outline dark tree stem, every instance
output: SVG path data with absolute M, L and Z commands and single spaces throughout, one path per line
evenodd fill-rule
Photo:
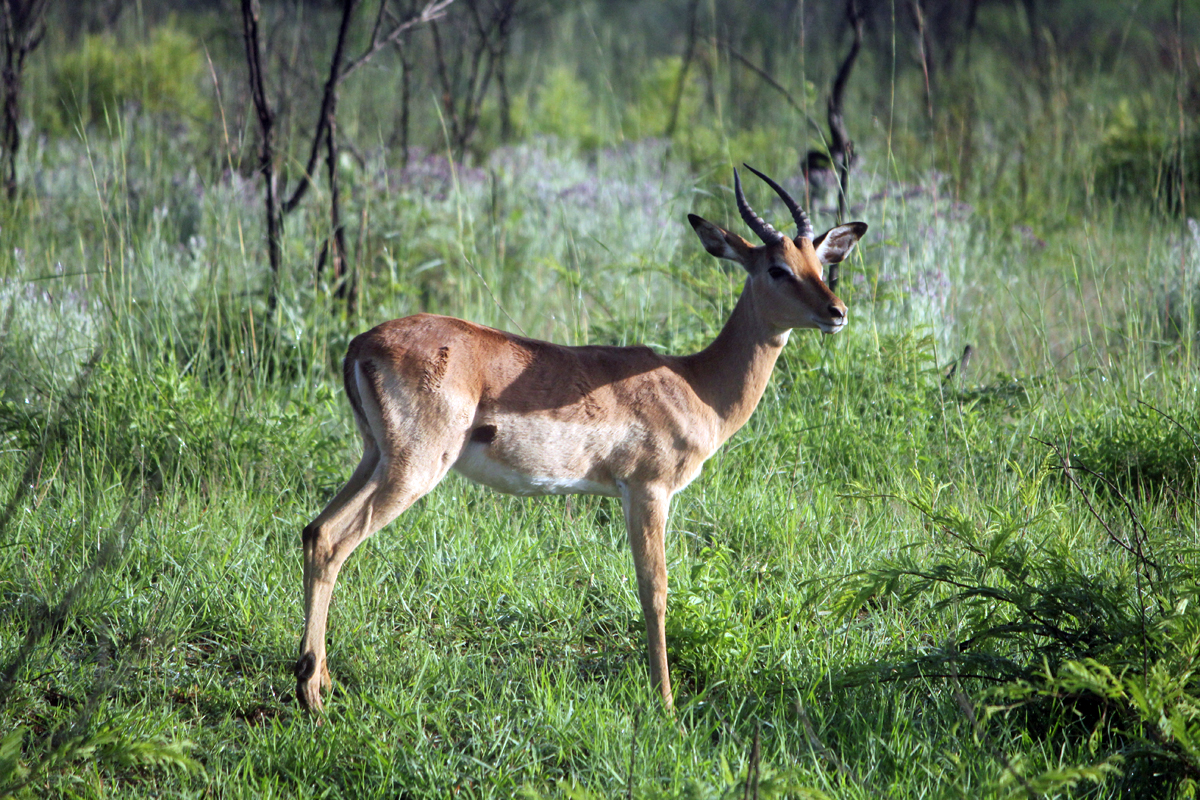
M 272 282 L 268 300 L 268 312 L 275 312 L 282 257 L 282 217 L 296 209 L 312 186 L 320 155 L 324 152 L 330 189 L 330 236 L 323 248 L 317 271 L 321 272 L 327 256 L 332 266 L 337 296 L 346 300 L 348 311 L 353 313 L 357 300 L 357 285 L 348 277 L 347 252 L 341 209 L 341 193 L 337 170 L 340 150 L 336 135 L 338 88 L 346 77 L 364 64 L 383 47 L 396 42 L 411 27 L 438 19 L 454 0 L 431 0 L 418 12 L 414 12 L 399 20 L 384 34 L 384 19 L 390 15 L 388 0 L 381 0 L 372 30 L 370 44 L 358 57 L 347 63 L 346 51 L 350 27 L 360 0 L 342 0 L 342 13 L 335 45 L 306 164 L 298 184 L 288 199 L 281 204 L 275 169 L 275 117 L 266 94 L 257 0 L 242 0 L 243 26 L 252 96 L 262 138 L 259 169 L 264 178 L 269 258 L 272 272 Z
M 933 120 L 933 111 L 930 62 L 931 58 L 930 54 L 931 48 L 924 9 L 923 0 L 911 0 L 910 7 L 913 14 L 918 36 L 918 46 L 923 74 L 929 119 Z
M 850 167 L 854 157 L 853 146 L 846 129 L 843 110 L 844 94 L 849 77 L 862 46 L 865 14 L 855 0 L 849 0 L 847 8 L 847 19 L 853 31 L 853 39 L 851 47 L 841 64 L 835 78 L 827 107 L 830 133 L 829 154 L 836 170 L 838 182 L 838 221 L 843 223 L 847 219 Z M 836 291 L 839 270 L 837 263 L 829 266 L 828 283 L 831 291 Z
M 351 21 L 359 0 L 343 0 L 342 16 L 334 51 L 330 65 L 330 71 L 324 87 L 321 105 L 311 144 L 310 153 L 298 185 L 283 207 L 284 213 L 289 213 L 296 208 L 312 184 L 312 180 L 325 138 L 329 136 L 337 102 L 337 90 L 340 83 L 340 75 L 345 55 L 345 45 Z
M 846 129 L 843 110 L 845 90 L 852 70 L 862 46 L 864 15 L 855 0 L 850 0 L 847 9 L 847 19 L 853 31 L 853 40 L 850 49 L 840 65 L 833 84 L 827 107 L 828 113 L 827 117 L 830 130 L 830 155 L 837 170 L 839 186 L 839 221 L 846 219 L 849 184 L 849 170 L 853 157 L 853 146 Z
M 688 10 L 688 26 L 687 41 L 674 96 L 669 120 L 664 135 L 668 140 L 672 138 L 676 129 L 689 70 L 695 53 L 699 0 L 690 0 Z
M 511 128 L 511 121 L 504 121 L 509 115 L 506 77 L 504 73 L 508 43 L 519 0 L 496 0 L 486 18 L 480 11 L 480 0 L 465 2 L 469 18 L 457 31 L 461 43 L 456 52 L 453 67 L 448 64 L 447 51 L 439 25 L 431 24 L 438 83 L 441 91 L 441 101 L 449 131 L 451 144 L 455 158 L 462 158 L 477 130 L 485 97 L 494 76 L 499 87 L 503 128 Z
M 267 230 L 268 255 L 272 276 L 268 299 L 268 313 L 273 316 L 278 300 L 278 289 L 281 266 L 281 234 L 282 220 L 276 190 L 276 178 L 274 168 L 274 158 L 275 116 L 269 104 L 264 85 L 259 27 L 259 9 L 257 0 L 242 0 L 243 29 L 252 98 L 259 124 L 261 138 L 259 158 L 259 171 L 264 180 Z
M 21 142 L 19 122 L 21 92 L 25 59 L 41 44 L 45 31 L 43 21 L 49 0 L 0 0 L 0 23 L 3 29 L 3 62 L 0 66 L 0 82 L 3 86 L 3 127 L 0 131 L 0 159 L 6 196 L 11 201 L 16 198 L 18 190 L 16 160 Z
M 396 46 L 398 51 L 402 69 L 401 82 L 399 137 L 400 150 L 402 155 L 402 166 L 408 167 L 410 157 L 409 146 L 411 89 L 412 83 L 412 64 L 409 50 L 405 47 L 403 42 L 397 41 Z

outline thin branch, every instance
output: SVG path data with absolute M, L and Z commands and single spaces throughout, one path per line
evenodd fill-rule
M 1043 441 L 1042 443 L 1052 448 L 1058 456 L 1068 478 L 1080 494 L 1092 515 L 1097 519 L 1108 534 L 1111 540 L 1133 555 L 1135 560 L 1135 568 L 1134 572 L 1139 600 L 1138 607 L 1142 645 L 1143 674 L 1148 680 L 1148 652 L 1145 602 L 1141 599 L 1146 596 L 1141 582 L 1145 580 L 1153 585 L 1153 581 L 1146 572 L 1147 565 L 1153 568 L 1161 579 L 1161 569 L 1144 554 L 1142 544 L 1142 537 L 1138 536 L 1135 528 L 1132 546 L 1121 540 L 1096 510 L 1073 473 L 1069 461 L 1057 446 Z M 1126 505 L 1138 528 L 1142 527 L 1123 494 L 1118 491 L 1118 495 Z M 1111 485 L 1106 479 L 1084 468 L 1086 472 L 1095 475 Z M 1143 527 L 1142 534 L 1146 535 Z
M 1036 800 L 1038 795 L 1028 780 L 1015 769 L 1012 763 L 999 748 L 994 745 L 986 736 L 979 723 L 972 707 L 959 682 L 954 658 L 948 661 L 950 669 L 954 695 L 960 709 L 969 722 L 978 741 L 985 744 L 995 760 L 1018 781 L 1032 800 Z
M 1132 509 L 1127 500 L 1108 479 L 1083 466 L 1072 466 L 1057 444 L 1034 438 L 1040 443 L 1052 449 L 1059 458 L 1064 474 L 1080 494 L 1092 515 L 1102 526 L 1108 535 L 1109 539 L 1145 565 L 1152 567 L 1156 573 L 1161 574 L 1161 567 L 1141 553 L 1140 539 L 1135 533 L 1134 540 L 1136 545 L 1131 545 L 1122 539 L 1099 513 L 1074 475 L 1074 470 L 1080 470 L 1104 481 L 1109 488 L 1114 489 L 1132 514 Z M 1135 519 L 1135 524 L 1145 533 L 1139 521 Z
M 272 281 L 268 296 L 268 313 L 273 314 L 277 304 L 277 292 L 282 259 L 281 232 L 282 217 L 279 212 L 274 169 L 274 130 L 275 116 L 270 107 L 266 93 L 263 73 L 259 27 L 259 9 L 256 0 L 242 0 L 243 30 L 252 99 L 259 122 L 262 137 L 258 170 L 264 177 L 267 224 L 268 254 L 272 275 Z
M 1189 437 L 1199 453 L 1200 453 L 1200 443 L 1192 433 L 1192 432 L 1173 417 L 1157 408 L 1156 406 L 1139 399 L 1137 404 L 1145 406 L 1166 419 L 1178 427 Z
M 377 36 L 386 2 L 385 0 L 380 7 L 380 16 L 377 20 L 371 43 L 364 52 L 346 64 L 338 80 L 342 81 L 362 66 L 382 48 L 397 41 L 404 33 L 420 25 L 430 23 L 444 16 L 448 8 L 455 0 L 435 0 L 393 27 L 387 34 L 381 37 Z
M 844 92 L 852 70 L 862 46 L 865 14 L 858 6 L 857 0 L 850 0 L 847 7 L 847 18 L 854 35 L 851 47 L 841 64 L 833 84 L 827 107 L 827 119 L 830 130 L 829 154 L 837 172 L 838 184 L 838 222 L 844 222 L 847 214 L 849 183 L 849 169 L 854 156 L 853 145 L 846 130 L 843 109 Z M 838 265 L 831 265 L 829 278 L 831 286 L 836 285 Z
M 282 209 L 284 214 L 292 212 L 312 185 L 312 179 L 325 137 L 330 133 L 330 122 L 336 103 L 336 92 L 340 81 L 339 76 L 344 58 L 345 46 L 351 20 L 359 0 L 344 0 L 342 17 L 327 80 L 325 85 L 317 123 L 315 128 L 309 157 L 298 184 L 292 195 L 284 204 Z
M 789 91 L 764 70 L 751 61 L 734 47 L 732 43 L 726 42 L 725 46 L 731 57 L 756 74 L 767 84 L 781 93 L 789 105 L 798 113 L 802 115 L 808 124 L 824 142 L 824 132 L 818 124 L 806 113 L 804 109 L 795 99 Z

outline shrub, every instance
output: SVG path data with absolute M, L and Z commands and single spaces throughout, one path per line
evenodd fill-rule
M 1114 522 L 1104 521 L 1112 545 L 1125 554 L 1123 568 L 1096 571 L 1083 550 L 1046 532 L 1062 512 L 1039 501 L 1049 470 L 1023 480 L 1009 511 L 991 507 L 984 523 L 946 500 L 939 485 L 923 478 L 920 496 L 902 497 L 934 533 L 918 553 L 911 550 L 855 575 L 840 610 L 847 616 L 862 616 L 880 605 L 951 612 L 960 622 L 941 646 L 925 634 L 926 645 L 845 672 L 841 685 L 861 685 L 881 680 L 948 680 L 962 697 L 961 680 L 990 686 L 980 694 L 985 720 L 1003 718 L 1088 763 L 1056 767 L 1041 775 L 1026 775 L 1022 764 L 1006 763 L 1010 776 L 1041 791 L 1068 788 L 1082 779 L 1120 783 L 1120 796 L 1153 797 L 1194 796 L 1200 773 L 1200 689 L 1195 666 L 1200 644 L 1200 615 L 1196 611 L 1198 569 L 1192 552 L 1169 531 L 1149 531 L 1136 519 L 1127 542 Z
M 1193 485 L 1200 456 L 1200 416 L 1194 411 L 1176 409 L 1169 415 L 1144 403 L 1130 408 L 1115 411 L 1079 426 L 1071 435 L 1070 456 L 1073 466 L 1092 476 L 1101 477 L 1103 485 L 1122 491 L 1131 491 L 1143 496 L 1155 496 L 1168 489 L 1187 489 Z
M 1182 183 L 1188 198 L 1200 197 L 1200 133 L 1183 137 L 1167 135 L 1162 126 L 1160 112 L 1145 108 L 1136 110 L 1126 98 L 1118 104 L 1097 151 L 1096 189 L 1099 194 L 1118 200 L 1141 200 L 1151 203 L 1153 207 L 1179 213 L 1181 206 L 1179 191 L 1181 182 L 1180 169 L 1186 170 Z
M 597 102 L 590 89 L 570 68 L 558 67 L 548 73 L 543 84 L 539 88 L 531 108 L 527 112 L 522 103 L 514 104 L 514 118 L 526 114 L 529 132 L 553 136 L 586 149 L 591 149 L 600 146 L 602 142 L 597 123 Z
M 169 115 L 187 120 L 208 120 L 212 115 L 212 102 L 203 89 L 206 72 L 203 50 L 199 42 L 189 34 L 171 27 L 160 27 L 153 31 L 148 40 L 130 47 L 121 45 L 112 35 L 98 34 L 84 37 L 80 47 L 63 55 L 54 65 L 52 78 L 53 100 L 50 106 L 56 116 L 50 127 L 69 127 L 79 123 L 85 126 L 103 123 L 132 105 L 155 115 Z

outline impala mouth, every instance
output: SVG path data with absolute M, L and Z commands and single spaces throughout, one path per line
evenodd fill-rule
M 820 331 L 825 334 L 835 334 L 842 330 L 846 325 L 846 320 L 844 316 L 842 319 L 833 322 L 821 321 L 817 321 L 817 326 Z

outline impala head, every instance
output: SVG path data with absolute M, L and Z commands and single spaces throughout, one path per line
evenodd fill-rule
M 708 252 L 714 256 L 740 263 L 749 275 L 745 291 L 750 293 L 763 319 L 779 333 L 794 328 L 816 328 L 825 333 L 837 333 L 846 324 L 846 306 L 824 283 L 824 266 L 841 262 L 850 252 L 867 229 L 866 223 L 854 222 L 837 226 L 814 238 L 812 225 L 807 215 L 782 187 L 765 175 L 745 165 L 778 193 L 791 213 L 799 229 L 794 239 L 781 234 L 756 214 L 746 200 L 735 168 L 735 195 L 739 211 L 744 221 L 764 243 L 756 247 L 743 238 L 691 213 L 688 218 Z

